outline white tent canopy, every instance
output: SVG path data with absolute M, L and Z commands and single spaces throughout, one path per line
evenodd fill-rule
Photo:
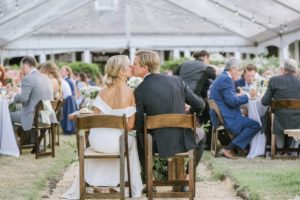
M 30 54 L 44 56 L 48 54 L 67 52 L 84 51 L 86 60 L 88 60 L 90 51 L 101 52 L 129 50 L 131 54 L 138 48 L 146 48 L 160 50 L 172 50 L 176 56 L 182 50 L 188 55 L 190 51 L 202 49 L 213 51 L 234 52 L 238 55 L 242 53 L 260 54 L 266 46 L 279 46 L 281 59 L 289 57 L 288 45 L 300 39 L 300 0 L 252 0 L 247 2 L 240 0 L 115 0 L 0 0 L 0 42 L 2 63 L 5 57 L 21 56 Z

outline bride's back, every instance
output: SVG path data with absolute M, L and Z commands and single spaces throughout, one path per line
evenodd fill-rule
M 100 95 L 101 99 L 112 109 L 118 109 L 125 108 L 131 106 L 132 106 L 134 96 L 133 93 L 132 89 L 130 88 L 125 84 L 124 85 L 118 86 L 116 86 L 106 87 L 101 90 Z

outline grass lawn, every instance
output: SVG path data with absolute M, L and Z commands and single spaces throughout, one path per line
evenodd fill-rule
M 19 158 L 8 156 L 4 156 L 0 155 L 0 199 L 15 199 L 13 200 L 21 199 L 32 200 L 41 199 L 41 193 L 45 188 L 49 182 L 53 182 L 57 181 L 64 170 L 68 166 L 75 161 L 76 157 L 76 150 L 75 136 L 60 136 L 60 146 L 56 146 L 56 158 L 49 157 L 41 158 L 37 160 L 35 159 L 35 155 L 30 153 L 30 150 L 23 150 L 23 154 Z
M 213 158 L 209 152 L 205 152 L 203 159 L 211 168 L 213 172 L 213 177 L 217 179 L 223 179 L 224 177 L 228 177 L 236 183 L 236 187 L 239 195 L 255 200 L 283 200 L 294 199 L 298 195 L 300 198 L 300 159 L 296 160 L 272 160 L 269 158 L 263 158 L 263 157 L 251 159 L 244 158 L 240 158 L 237 160 L 231 160 L 223 158 Z

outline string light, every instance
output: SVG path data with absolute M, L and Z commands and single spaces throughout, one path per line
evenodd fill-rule
M 269 16 L 269 19 L 268 24 L 270 28 L 272 24 L 271 20 L 271 16 Z
M 235 5 L 235 15 L 239 16 L 237 15 L 239 15 L 238 7 L 239 6 Z
M 280 24 L 279 32 L 282 33 L 283 33 L 283 26 L 284 25 Z
M 185 18 L 185 22 L 188 23 L 189 23 L 189 18 L 188 14 Z
M 223 22 L 221 19 L 220 28 L 223 28 L 224 27 Z
M 0 16 L 3 17 L 4 16 L 4 12 L 2 7 L 0 7 Z
M 255 12 L 253 12 L 252 15 L 251 21 L 254 23 L 256 21 Z
M 19 9 L 19 5 L 18 0 L 16 0 L 16 4 L 15 7 L 17 11 Z
M 285 22 L 283 30 L 286 32 L 288 30 L 287 23 L 288 22 Z

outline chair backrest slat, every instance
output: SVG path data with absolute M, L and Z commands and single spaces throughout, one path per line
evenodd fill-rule
M 212 99 L 208 99 L 208 101 L 210 109 L 214 110 L 220 123 L 220 125 L 222 125 L 223 127 L 224 123 L 223 119 L 221 113 L 221 112 L 218 106 L 214 100 Z
M 145 123 L 146 129 L 168 128 L 194 128 L 194 117 L 193 115 L 181 114 L 160 114 L 162 115 L 146 116 L 145 117 L 148 123 Z
M 282 100 L 272 100 L 271 105 L 271 112 L 273 112 L 277 110 L 284 109 L 300 109 L 300 100 L 292 99 L 286 99 Z
M 125 115 L 123 116 L 103 115 L 90 115 L 86 116 L 78 117 L 77 116 L 76 123 L 78 129 L 77 130 L 85 129 L 98 128 L 112 128 L 123 129 L 127 129 L 126 124 L 126 119 Z

